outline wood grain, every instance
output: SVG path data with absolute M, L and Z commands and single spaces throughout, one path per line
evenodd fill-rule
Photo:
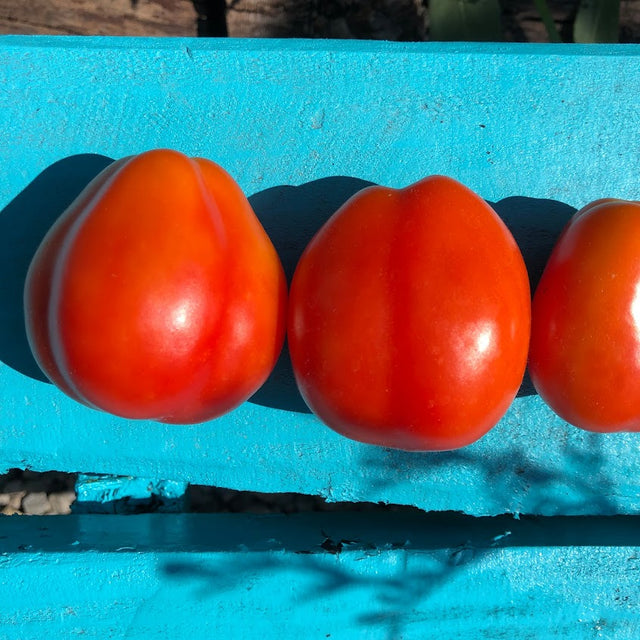
M 193 3 L 189 0 L 112 0 L 108 2 L 95 2 L 91 0 L 32 0 L 28 2 L 16 2 L 12 0 L 0 0 L 0 32 L 20 34 L 120 35 L 143 36 L 197 36 L 197 14 Z

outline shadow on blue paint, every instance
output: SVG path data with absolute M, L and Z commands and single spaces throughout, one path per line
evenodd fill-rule
M 23 290 L 27 271 L 32 258 L 41 241 L 53 223 L 90 181 L 114 160 L 104 156 L 95 154 L 81 154 L 65 158 L 51 165 L 42 172 L 0 212 L 0 271 L 3 280 L 0 286 L 0 360 L 14 369 L 28 376 L 43 381 L 47 380 L 33 358 L 26 337 L 23 307 Z
M 170 499 L 152 493 L 151 496 L 147 498 L 123 497 L 118 499 L 105 501 L 87 501 L 75 502 L 71 505 L 72 513 L 76 515 L 86 514 L 119 515 L 125 516 L 154 513 L 180 513 L 185 511 L 185 503 L 182 497 Z
M 490 204 L 509 228 L 522 252 L 528 272 L 532 294 L 536 288 L 552 249 L 563 228 L 576 210 L 567 204 L 553 200 L 513 196 Z M 527 370 L 517 396 L 530 396 L 536 393 Z
M 289 284 L 302 252 L 314 235 L 333 213 L 353 195 L 373 183 L 355 178 L 336 176 L 319 179 L 297 186 L 277 186 L 257 193 L 249 198 L 250 203 L 273 242 L 282 262 Z M 310 412 L 298 391 L 294 378 L 286 343 L 274 370 L 264 385 L 254 395 L 250 401 L 260 405 L 298 412 Z
M 0 271 L 3 275 L 3 282 L 0 286 L 0 360 L 19 372 L 39 380 L 46 380 L 32 356 L 26 339 L 22 299 L 25 276 L 32 257 L 42 239 L 52 224 L 80 192 L 112 159 L 100 155 L 82 154 L 65 158 L 48 167 L 38 176 L 0 212 Z M 344 176 L 332 176 L 295 186 L 277 186 L 254 194 L 249 200 L 273 242 L 281 258 L 289 282 L 299 258 L 306 245 L 320 227 L 347 199 L 372 183 L 356 178 Z M 511 229 L 523 253 L 533 289 L 536 285 L 555 240 L 575 209 L 556 201 L 515 196 L 491 204 Z M 260 405 L 295 412 L 309 412 L 295 384 L 286 344 L 274 370 L 265 384 L 249 401 Z M 527 375 L 518 395 L 530 395 L 535 392 Z
M 637 517 L 599 518 L 525 518 L 517 520 L 510 516 L 479 518 L 453 513 L 400 515 L 396 518 L 370 518 L 356 523 L 325 519 L 323 529 L 300 525 L 312 520 L 289 518 L 279 531 L 289 529 L 284 540 L 278 536 L 269 540 L 271 547 L 265 544 L 266 533 L 256 526 L 241 533 L 236 527 L 229 527 L 229 550 L 245 552 L 205 559 L 174 556 L 160 563 L 159 570 L 169 579 L 190 589 L 190 598 L 197 602 L 222 598 L 231 593 L 240 598 L 253 598 L 247 592 L 256 589 L 255 603 L 260 602 L 262 583 L 271 584 L 275 575 L 284 586 L 279 592 L 269 594 L 280 610 L 291 611 L 316 603 L 341 602 L 347 607 L 339 623 L 365 628 L 379 628 L 387 638 L 402 638 L 416 622 L 424 628 L 430 609 L 429 597 L 459 576 L 482 572 L 481 566 L 493 556 L 499 558 L 501 549 L 519 547 L 539 547 L 542 556 L 546 547 L 562 547 L 614 545 L 633 545 L 637 539 Z M 465 616 L 460 604 L 451 601 L 450 609 L 441 613 L 447 617 Z M 560 606 L 564 595 L 558 594 Z M 330 629 L 334 620 L 327 620 Z
M 442 617 L 461 618 L 464 630 L 472 630 L 492 613 L 486 605 L 484 618 L 469 617 L 469 602 L 475 600 L 464 592 L 459 602 L 455 600 L 455 584 L 474 588 L 474 574 L 479 578 L 497 562 L 509 579 L 526 581 L 531 597 L 520 601 L 525 608 L 506 612 L 516 623 L 534 610 L 538 595 L 547 606 L 565 608 L 567 590 L 548 591 L 556 583 L 547 576 L 520 576 L 502 555 L 506 549 L 539 549 L 528 555 L 534 563 L 556 553 L 561 584 L 566 583 L 566 567 L 587 570 L 589 565 L 573 563 L 572 547 L 593 547 L 594 571 L 599 571 L 608 557 L 606 547 L 638 547 L 638 516 L 571 518 L 552 518 L 499 516 L 478 518 L 455 513 L 418 512 L 390 514 L 314 513 L 287 515 L 206 514 L 142 515 L 134 518 L 93 516 L 42 517 L 35 527 L 31 518 L 8 518 L 0 536 L 0 554 L 8 554 L 9 566 L 34 559 L 42 563 L 41 554 L 63 554 L 64 562 L 73 562 L 73 553 L 87 556 L 86 565 L 95 564 L 97 572 L 125 590 L 141 584 L 126 577 L 144 578 L 151 585 L 162 585 L 163 593 L 176 594 L 183 606 L 198 604 L 203 612 L 211 605 L 212 631 L 220 607 L 229 603 L 231 611 L 250 614 L 237 619 L 240 635 L 253 636 L 247 625 L 257 620 L 251 611 L 277 613 L 270 622 L 287 624 L 287 617 L 312 611 L 314 625 L 321 623 L 342 638 L 345 626 L 368 637 L 423 637 L 435 609 L 429 597 L 447 592 L 454 597 L 441 612 Z M 142 607 L 167 606 L 168 600 L 156 597 L 159 589 L 152 589 L 140 601 Z M 477 598 L 484 605 L 493 601 L 510 604 L 511 594 L 492 593 Z M 619 578 L 627 591 L 633 575 L 623 572 Z M 114 567 L 133 567 L 133 573 L 114 571 Z M 627 560 L 631 572 L 636 566 L 634 553 Z M 145 565 L 145 555 L 153 553 L 153 559 Z M 601 606 L 611 606 L 606 598 Z
M 234 554 L 233 558 L 208 559 L 200 562 L 189 559 L 165 562 L 161 569 L 170 581 L 189 587 L 192 601 L 199 602 L 224 598 L 229 593 L 237 593 L 237 598 L 252 599 L 245 592 L 254 588 L 260 593 L 262 581 L 267 583 L 277 576 L 285 586 L 278 592 L 270 594 L 271 601 L 279 610 L 293 615 L 302 608 L 306 611 L 316 603 L 319 608 L 314 612 L 313 627 L 326 626 L 326 638 L 336 633 L 342 638 L 345 625 L 354 635 L 359 631 L 368 637 L 402 638 L 411 624 L 424 624 L 429 608 L 427 603 L 429 595 L 453 578 L 456 573 L 465 571 L 469 556 L 479 560 L 488 550 L 450 552 L 446 549 L 423 552 L 418 568 L 400 566 L 403 560 L 401 552 L 396 556 L 387 548 L 372 547 L 362 551 L 360 559 L 345 561 L 335 561 L 326 555 L 313 552 L 296 554 Z M 339 622 L 335 621 L 336 613 L 327 603 L 343 607 Z M 384 635 L 377 636 L 375 629 L 379 629 Z
M 532 292 L 536 288 L 552 249 L 562 230 L 577 209 L 562 202 L 548 199 L 540 199 L 518 196 L 512 196 L 490 204 L 509 228 L 522 252 L 527 267 Z
M 473 470 L 475 480 L 482 487 L 483 497 L 489 509 L 518 510 L 523 513 L 578 516 L 586 514 L 600 514 L 604 516 L 620 516 L 621 508 L 616 501 L 615 479 L 610 476 L 606 446 L 600 433 L 584 433 L 579 440 L 558 442 L 558 446 L 562 448 L 562 455 L 538 458 L 537 453 L 516 444 L 510 446 L 484 449 L 476 445 L 457 450 L 430 453 L 410 452 L 378 447 L 365 447 L 358 465 L 367 470 L 366 477 L 370 479 L 367 492 L 376 495 L 389 494 L 399 483 L 408 481 L 415 474 L 423 474 L 427 464 L 431 473 L 445 477 L 456 469 Z M 514 503 L 520 506 L 514 509 Z

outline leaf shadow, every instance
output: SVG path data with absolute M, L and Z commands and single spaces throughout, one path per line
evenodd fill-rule
M 511 444 L 492 446 L 487 449 L 476 445 L 457 450 L 438 452 L 412 452 L 376 447 L 365 447 L 359 463 L 368 470 L 364 476 L 372 478 L 366 485 L 366 495 L 385 495 L 396 486 L 400 478 L 423 477 L 425 468 L 443 478 L 465 477 L 471 472 L 483 497 L 484 507 L 505 513 L 521 513 L 550 516 L 555 515 L 616 515 L 621 512 L 613 497 L 616 484 L 608 472 L 606 446 L 600 433 L 578 433 L 575 439 L 558 438 L 558 445 L 563 450 L 553 457 L 541 459 L 525 445 Z M 464 511 L 474 513 L 480 507 L 469 503 Z

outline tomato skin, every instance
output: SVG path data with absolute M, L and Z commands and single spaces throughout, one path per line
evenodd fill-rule
M 461 183 L 444 176 L 430 176 L 402 190 L 374 186 L 357 193 L 327 221 L 306 248 L 296 268 L 290 289 L 288 339 L 294 372 L 301 394 L 312 411 L 332 429 L 354 440 L 404 450 L 446 450 L 464 447 L 484 435 L 505 413 L 521 385 L 526 364 L 530 323 L 530 288 L 524 260 L 509 230 L 487 203 Z
M 87 405 L 122 417 L 176 423 L 192 423 L 212 419 L 232 409 L 252 395 L 268 377 L 283 345 L 286 322 L 286 279 L 277 253 L 238 185 L 221 167 L 206 159 L 190 158 L 176 151 L 160 149 L 116 161 L 96 177 L 51 228 L 32 260 L 25 283 L 25 313 L 27 334 L 34 357 L 49 379 L 71 397 Z
M 529 369 L 533 384 L 541 397 L 562 419 L 578 427 L 596 432 L 640 431 L 640 203 L 608 199 L 593 202 L 576 213 L 566 225 L 551 254 L 533 298 Z

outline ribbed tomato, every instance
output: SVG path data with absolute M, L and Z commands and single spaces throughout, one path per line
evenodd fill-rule
M 564 229 L 553 250 L 534 295 L 532 310 L 532 330 L 529 367 L 532 380 L 539 394 L 559 416 L 573 425 L 595 432 L 640 431 L 640 203 L 607 199 L 593 202 L 574 214 Z
M 530 291 L 527 271 L 520 251 L 509 230 L 489 205 L 461 183 L 444 176 L 431 176 L 401 190 L 375 186 L 360 191 L 339 209 L 316 234 L 300 258 L 291 284 L 288 329 L 290 351 L 297 383 L 308 406 L 330 427 L 351 439 L 405 450 L 440 450 L 460 448 L 480 438 L 502 418 L 521 385 L 526 364 L 530 324 Z
M 28 337 L 34 356 L 45 374 L 67 394 L 85 404 L 124 417 L 180 423 L 197 422 L 213 418 L 237 406 L 259 388 L 271 371 L 283 344 L 286 321 L 286 282 L 281 263 L 271 242 L 236 182 L 217 163 L 168 150 L 155 150 L 116 161 L 95 178 L 48 232 L 32 261 L 25 285 L 25 311 Z

